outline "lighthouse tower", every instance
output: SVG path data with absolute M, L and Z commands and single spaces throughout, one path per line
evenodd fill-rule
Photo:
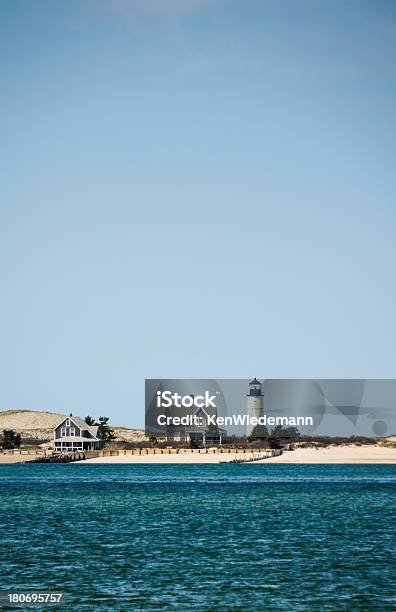
M 247 409 L 248 421 L 253 417 L 259 417 L 263 416 L 263 397 L 262 386 L 260 382 L 255 378 L 249 384 L 249 392 L 247 396 Z M 246 435 L 249 436 L 252 432 L 255 426 L 247 422 L 247 428 Z

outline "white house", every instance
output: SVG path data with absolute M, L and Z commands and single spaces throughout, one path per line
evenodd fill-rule
M 54 428 L 54 447 L 56 451 L 98 450 L 102 448 L 103 443 L 98 434 L 98 426 L 87 425 L 81 418 L 70 415 L 63 418 L 61 422 Z

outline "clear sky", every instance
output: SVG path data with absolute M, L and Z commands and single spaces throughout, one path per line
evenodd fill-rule
M 289 0 L 0 0 L 0 409 L 25 408 L 110 416 L 115 424 L 144 425 L 144 378 L 396 377 L 395 274 L 396 4 L 385 0 Z

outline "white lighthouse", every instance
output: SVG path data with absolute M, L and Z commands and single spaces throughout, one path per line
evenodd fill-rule
M 263 416 L 263 397 L 262 386 L 260 382 L 255 378 L 249 384 L 249 392 L 247 396 L 247 411 L 248 419 L 246 435 L 250 436 L 255 426 L 249 422 L 252 417 L 259 417 Z

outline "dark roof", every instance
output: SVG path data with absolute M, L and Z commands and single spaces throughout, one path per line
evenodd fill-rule
M 256 379 L 258 378 L 253 378 L 255 379 L 251 381 L 250 380 L 249 385 L 257 384 L 261 385 L 261 382 Z
M 173 405 L 164 409 L 164 414 L 168 417 L 182 417 L 192 415 L 202 410 L 207 413 L 208 416 L 217 416 L 217 410 L 211 407 L 205 408 L 207 407 L 199 408 L 195 407 L 197 406 L 185 407 L 177 407 Z
M 93 426 L 88 425 L 84 420 L 79 417 L 73 416 L 65 416 L 60 423 L 58 423 L 54 429 L 57 429 L 62 423 L 68 419 L 74 423 L 80 429 L 89 431 L 97 440 L 98 438 L 98 426 L 95 425 Z

